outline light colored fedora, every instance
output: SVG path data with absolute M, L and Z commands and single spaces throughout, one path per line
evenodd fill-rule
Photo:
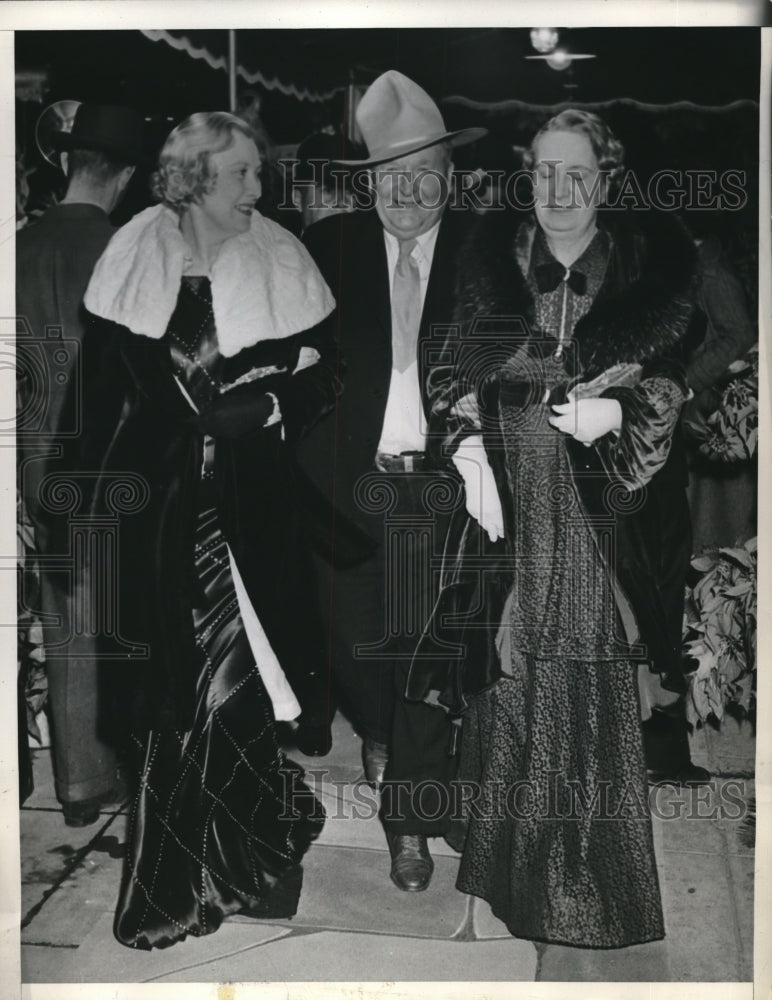
M 347 165 L 372 166 L 416 152 L 442 142 L 455 146 L 470 143 L 487 134 L 487 128 L 470 128 L 454 131 L 447 131 L 441 114 L 436 104 L 420 86 L 398 71 L 389 70 L 376 79 L 364 94 L 356 111 L 356 121 L 370 155 L 367 159 L 335 161 Z

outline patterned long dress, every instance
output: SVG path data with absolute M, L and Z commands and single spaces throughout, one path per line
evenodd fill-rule
M 295 914 L 302 884 L 301 858 L 325 822 L 321 806 L 302 780 L 300 769 L 284 758 L 276 742 L 273 709 L 242 623 L 225 540 L 218 524 L 211 471 L 215 444 L 205 439 L 193 560 L 200 593 L 190 616 L 199 655 L 195 721 L 191 731 L 152 731 L 143 743 L 144 762 L 139 792 L 130 814 L 127 863 L 114 928 L 118 941 L 136 948 L 166 947 L 190 935 L 214 933 L 228 914 L 243 913 L 258 917 L 286 917 Z M 167 335 L 176 375 L 199 409 L 218 391 L 220 364 L 208 279 L 201 277 L 185 277 Z
M 613 551 L 613 513 L 604 525 L 590 523 L 574 485 L 564 436 L 549 425 L 550 408 L 543 399 L 553 386 L 566 381 L 560 342 L 568 343 L 575 323 L 589 308 L 601 284 L 608 259 L 608 237 L 601 230 L 571 270 L 579 270 L 587 280 L 582 294 L 562 282 L 556 289 L 539 293 L 534 280 L 535 267 L 551 260 L 545 241 L 537 234 L 525 273 L 534 292 L 538 326 L 556 339 L 534 367 L 525 357 L 511 359 L 502 375 L 500 418 L 510 487 L 515 503 L 514 523 L 508 526 L 515 561 L 514 582 L 500 634 L 504 678 L 474 700 L 464 723 L 460 780 L 479 782 L 480 794 L 466 818 L 466 841 L 457 883 L 460 890 L 485 898 L 513 935 L 533 940 L 601 948 L 612 948 L 662 938 L 664 930 L 649 811 L 647 781 L 640 732 L 636 666 L 631 660 L 608 570 Z M 539 390 L 528 405 L 507 403 L 507 380 L 539 379 Z

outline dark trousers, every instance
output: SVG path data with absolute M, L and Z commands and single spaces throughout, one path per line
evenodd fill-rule
M 90 585 L 88 578 L 80 578 L 70 590 L 44 572 L 40 577 L 43 614 L 56 616 L 61 623 L 44 628 L 52 735 L 52 755 L 57 798 L 63 803 L 72 803 L 101 796 L 112 790 L 117 780 L 118 761 L 112 738 L 108 741 L 103 713 L 103 674 L 112 667 L 97 658 L 97 640 L 93 635 L 85 634 L 78 628 L 78 609 L 86 598 Z
M 458 761 L 455 744 L 456 730 L 445 711 L 422 702 L 407 701 L 402 695 L 405 689 L 408 665 L 400 663 L 395 666 L 396 699 L 389 760 L 381 796 L 381 817 L 386 829 L 395 834 L 424 834 L 437 837 L 448 832 L 450 823 L 450 783 L 456 776 Z
M 659 527 L 659 548 L 656 554 L 656 564 L 659 590 L 665 614 L 663 626 L 674 650 L 674 659 L 679 660 L 682 642 L 685 586 L 689 572 L 692 553 L 692 524 L 685 489 L 678 485 L 669 490 L 664 490 L 654 498 L 656 502 L 653 512 Z
M 27 460 L 22 465 L 20 481 L 29 517 L 34 527 L 37 550 L 40 561 L 40 607 L 35 609 L 43 624 L 48 684 L 48 706 L 51 723 L 52 755 L 56 794 L 60 803 L 74 803 L 103 796 L 114 788 L 118 774 L 118 740 L 105 711 L 106 691 L 112 664 L 101 659 L 99 650 L 101 617 L 98 608 L 109 599 L 104 590 L 103 566 L 94 563 L 90 537 L 83 537 L 79 556 L 58 547 L 51 540 L 51 526 L 40 504 L 40 485 L 48 469 L 44 462 L 47 452 L 45 442 L 38 446 L 42 457 L 35 462 L 35 447 L 26 445 Z M 53 570 L 46 564 L 49 556 L 69 561 L 69 565 Z M 118 610 L 110 606 L 109 613 L 115 616 Z
M 463 495 L 454 479 L 430 472 L 372 472 L 356 492 L 362 499 L 373 535 L 382 541 L 374 555 L 356 567 L 340 570 L 318 560 L 322 610 L 327 622 L 328 650 L 338 698 L 361 733 L 391 748 L 382 799 L 382 816 L 386 825 L 397 832 L 441 834 L 447 827 L 447 816 L 431 818 L 436 812 L 437 785 L 445 788 L 455 774 L 457 760 L 448 754 L 455 730 L 444 710 L 404 698 L 407 674 L 415 648 L 434 606 L 438 590 L 442 553 L 450 517 Z M 412 792 L 421 784 L 420 795 Z
M 379 555 L 355 567 L 344 569 L 335 568 L 319 557 L 315 558 L 326 647 L 324 661 L 329 682 L 328 691 L 329 719 L 334 715 L 336 704 L 340 704 L 360 734 L 383 744 L 390 743 L 395 699 L 392 659 L 358 657 L 356 649 L 378 640 L 384 606 L 383 587 L 383 562 Z

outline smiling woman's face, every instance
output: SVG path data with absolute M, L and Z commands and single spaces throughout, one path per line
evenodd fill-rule
M 600 168 L 589 139 L 583 133 L 570 131 L 546 131 L 537 141 L 534 150 L 534 192 L 536 217 L 545 234 L 556 239 L 578 239 L 594 226 L 600 197 Z
M 261 185 L 259 177 L 261 162 L 259 153 L 253 141 L 241 133 L 235 132 L 233 144 L 227 149 L 210 156 L 210 166 L 216 177 L 214 188 L 196 203 L 199 219 L 203 226 L 210 243 L 216 243 L 249 230 L 251 217 L 255 204 L 261 193 Z

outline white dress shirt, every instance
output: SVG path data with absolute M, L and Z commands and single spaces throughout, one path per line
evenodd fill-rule
M 403 373 L 393 367 L 380 441 L 378 451 L 394 455 L 407 451 L 424 451 L 426 438 L 426 421 L 423 409 L 417 357 Z M 424 305 L 439 226 L 439 221 L 434 227 L 416 238 L 417 243 L 411 255 L 419 267 L 421 306 Z M 390 296 L 399 253 L 399 240 L 384 229 L 384 236 L 387 260 Z

